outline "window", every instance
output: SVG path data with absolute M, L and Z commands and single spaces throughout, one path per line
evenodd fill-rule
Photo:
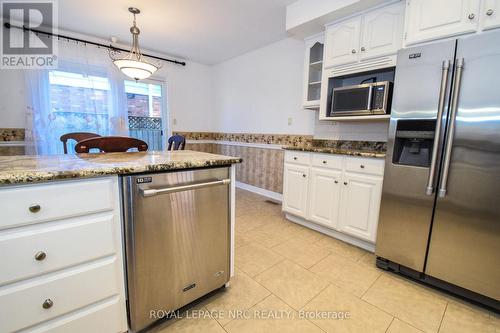
M 58 138 L 65 133 L 74 132 L 90 132 L 97 133 L 101 135 L 109 135 L 110 128 L 109 119 L 109 111 L 111 103 L 111 92 L 109 80 L 105 77 L 94 76 L 60 71 L 49 71 L 49 95 L 50 111 L 48 116 L 50 124 L 51 136 Z M 59 142 L 55 148 L 55 153 L 63 153 L 62 145 Z M 74 151 L 74 142 L 69 142 L 68 151 Z
M 123 120 L 120 135 L 127 135 L 138 138 L 147 142 L 150 150 L 163 150 L 163 108 L 164 102 L 162 85 L 158 83 L 140 82 L 117 80 L 113 81 L 104 76 L 92 75 L 63 71 L 53 70 L 48 73 L 48 87 L 50 110 L 40 124 L 47 133 L 47 142 L 50 146 L 48 152 L 53 153 L 63 153 L 63 148 L 58 138 L 62 135 L 71 132 L 93 132 L 104 136 L 109 135 L 117 135 L 115 124 L 117 117 Z M 68 151 L 73 152 L 75 143 L 71 139 L 68 143 Z M 126 93 L 120 97 L 114 96 L 118 90 Z M 124 120 L 128 119 L 128 129 Z M 124 85 L 117 89 L 112 88 L 120 85 Z
M 163 134 L 162 113 L 163 106 L 162 87 L 160 84 L 146 83 L 125 80 L 124 83 L 127 100 L 129 127 L 130 136 L 138 138 L 147 142 L 150 150 L 162 150 L 163 144 L 162 136 Z

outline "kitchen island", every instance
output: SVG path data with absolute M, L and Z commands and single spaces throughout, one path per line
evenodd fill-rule
M 229 195 L 230 275 L 234 270 L 234 227 L 235 163 L 241 163 L 240 158 L 191 151 L 149 152 L 38 156 L 0 156 L 0 208 L 2 215 L 0 222 L 0 260 L 3 265 L 0 275 L 0 332 L 23 330 L 28 327 L 38 332 L 124 332 L 129 329 L 127 325 L 124 238 L 122 176 L 139 175 L 147 182 L 150 175 L 161 173 L 178 174 L 181 180 L 189 170 L 198 170 L 224 168 L 229 170 Z M 194 214 L 186 210 L 185 214 Z
M 34 183 L 66 179 L 87 178 L 111 175 L 123 175 L 139 173 L 180 170 L 218 166 L 229 165 L 242 162 L 241 158 L 206 153 L 186 150 L 181 151 L 163 152 L 154 151 L 150 152 L 120 153 L 92 154 L 63 155 L 31 156 L 27 155 L 19 156 L 0 156 L 0 185 Z

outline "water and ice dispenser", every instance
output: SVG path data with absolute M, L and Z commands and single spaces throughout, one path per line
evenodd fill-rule
M 430 167 L 432 153 L 435 129 L 435 120 L 398 120 L 394 142 L 393 163 L 402 165 L 426 167 Z

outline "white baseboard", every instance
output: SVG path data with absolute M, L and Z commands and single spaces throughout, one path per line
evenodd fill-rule
M 277 201 L 282 202 L 282 194 L 264 189 L 251 185 L 237 181 L 236 182 L 236 187 L 239 188 L 264 196 Z
M 357 246 L 370 252 L 374 253 L 375 249 L 375 244 L 353 237 L 337 231 L 314 223 L 306 220 L 302 218 L 286 213 L 285 216 L 288 220 L 327 235 L 340 240 L 351 244 Z

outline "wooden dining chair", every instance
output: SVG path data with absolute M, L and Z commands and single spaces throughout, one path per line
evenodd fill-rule
M 63 143 L 64 153 L 64 154 L 68 154 L 67 145 L 67 141 L 70 139 L 74 140 L 77 142 L 90 138 L 101 137 L 99 134 L 88 132 L 71 132 L 73 133 L 68 133 L 61 136 L 59 140 Z
M 184 150 L 185 148 L 185 137 L 180 135 L 172 135 L 168 140 L 168 149 L 166 150 L 170 151 L 173 147 L 173 150 Z
M 89 153 L 90 149 L 98 149 L 102 152 L 108 153 L 115 152 L 125 152 L 132 148 L 136 148 L 140 151 L 147 151 L 148 147 L 147 143 L 142 140 L 135 138 L 130 137 L 112 136 L 107 136 L 103 137 L 90 138 L 85 140 L 79 141 L 75 147 L 76 153 Z

